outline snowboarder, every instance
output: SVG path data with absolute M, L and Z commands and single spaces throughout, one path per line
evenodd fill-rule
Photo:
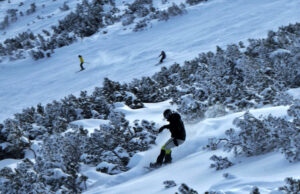
M 84 61 L 81 55 L 78 55 L 78 56 L 80 60 L 80 66 L 81 70 L 79 71 L 83 71 L 85 68 L 83 66 Z
M 162 53 L 158 56 L 160 57 L 161 56 L 160 63 L 159 61 L 160 64 L 164 62 L 163 61 L 166 57 L 166 53 L 163 51 L 160 52 Z
M 169 121 L 169 124 L 163 126 L 159 129 L 159 133 L 166 129 L 166 128 L 170 130 L 171 134 L 171 138 L 162 146 L 160 154 L 157 158 L 156 163 L 150 163 L 150 167 L 154 168 L 159 167 L 164 163 L 167 164 L 172 162 L 171 151 L 171 149 L 184 143 L 186 136 L 185 128 L 182 120 L 179 114 L 175 112 L 173 112 L 169 109 L 166 109 L 163 114 L 164 118 L 168 121 Z

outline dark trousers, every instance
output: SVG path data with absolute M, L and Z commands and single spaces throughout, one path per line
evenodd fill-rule
M 167 155 L 165 150 L 161 150 L 161 152 L 159 156 L 157 157 L 156 164 L 160 165 L 164 162 L 165 163 L 171 163 L 172 160 L 171 153 L 170 151 Z
M 82 61 L 80 64 L 81 70 L 84 70 L 83 63 Z
M 163 56 L 160 60 L 160 62 L 161 64 L 166 57 Z

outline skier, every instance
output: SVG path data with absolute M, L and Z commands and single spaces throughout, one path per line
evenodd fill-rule
M 171 138 L 162 146 L 160 154 L 157 158 L 156 163 L 150 163 L 150 167 L 154 168 L 159 167 L 164 163 L 167 164 L 172 162 L 171 151 L 171 149 L 184 143 L 186 136 L 185 128 L 182 120 L 179 114 L 175 112 L 173 112 L 169 109 L 166 109 L 163 114 L 164 117 L 168 122 L 169 120 L 169 124 L 163 126 L 159 129 L 159 133 L 163 131 L 166 128 L 170 130 L 171 134 Z
M 160 64 L 164 62 L 163 61 L 166 57 L 166 53 L 163 51 L 160 52 L 162 53 L 158 56 L 160 57 L 161 56 L 160 63 L 159 61 Z
M 80 66 L 81 70 L 79 71 L 83 71 L 85 68 L 83 66 L 84 61 L 81 55 L 78 55 L 78 56 L 80 60 Z

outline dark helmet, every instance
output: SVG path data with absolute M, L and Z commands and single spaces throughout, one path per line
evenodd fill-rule
M 172 113 L 173 112 L 169 109 L 167 109 L 163 112 L 164 118 L 168 119 Z
M 81 57 L 81 55 L 78 55 L 78 57 Z

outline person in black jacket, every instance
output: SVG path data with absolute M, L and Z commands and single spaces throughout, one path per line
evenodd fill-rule
M 163 61 L 166 57 L 166 53 L 163 51 L 160 52 L 162 53 L 158 56 L 161 57 L 160 62 L 158 63 L 163 63 Z
M 173 112 L 169 109 L 166 109 L 163 114 L 165 119 L 167 119 L 168 122 L 169 120 L 169 124 L 163 126 L 159 129 L 159 133 L 163 131 L 164 129 L 168 129 L 171 133 L 171 138 L 162 146 L 160 155 L 157 158 L 156 163 L 152 163 L 151 162 L 150 167 L 156 167 L 160 166 L 164 163 L 171 163 L 172 159 L 171 154 L 171 149 L 184 143 L 184 142 L 186 138 L 186 134 L 184 125 L 179 114 L 175 112 Z

